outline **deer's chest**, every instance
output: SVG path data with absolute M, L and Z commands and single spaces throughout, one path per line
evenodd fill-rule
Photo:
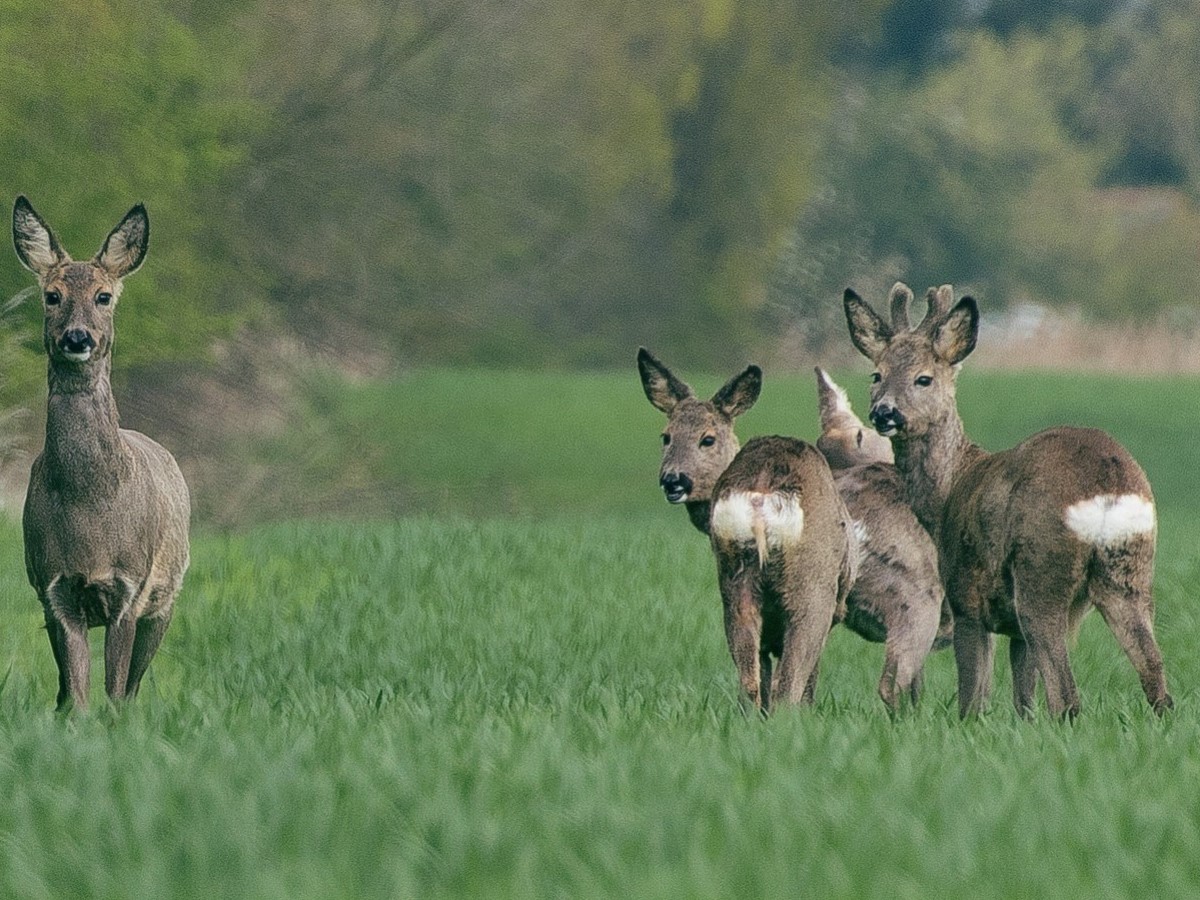
M 109 582 L 115 577 L 136 582 L 144 579 L 150 567 L 148 532 L 151 524 L 142 504 L 135 502 L 138 498 L 120 490 L 108 497 L 80 496 L 35 482 L 30 487 L 24 518 L 27 563 L 36 587 L 46 587 L 53 578 L 83 578 L 86 583 Z

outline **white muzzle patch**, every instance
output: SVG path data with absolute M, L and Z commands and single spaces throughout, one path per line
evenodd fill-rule
M 734 491 L 718 500 L 713 508 L 710 527 L 715 538 L 728 542 L 758 544 L 761 561 L 765 561 L 767 551 L 798 542 L 803 532 L 804 513 L 798 498 L 791 494 Z
M 1153 502 L 1144 497 L 1134 494 L 1117 495 L 1103 494 L 1071 504 L 1064 512 L 1064 523 L 1081 541 L 1103 547 L 1119 544 L 1146 533 L 1152 532 L 1156 526 L 1156 512 Z

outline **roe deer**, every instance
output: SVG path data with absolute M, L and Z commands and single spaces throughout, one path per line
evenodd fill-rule
M 737 454 L 714 486 L 710 525 L 711 542 L 716 558 L 727 639 L 746 702 L 765 713 L 778 703 L 811 703 L 814 697 L 819 658 L 832 625 L 843 617 L 846 597 L 854 581 L 858 551 L 849 520 L 824 457 L 811 445 L 794 438 L 774 436 L 753 438 Z
M 13 215 L 14 244 L 21 262 L 37 276 L 44 303 L 44 344 L 48 359 L 48 405 L 45 447 L 33 463 L 23 515 L 27 575 L 40 600 L 59 677 L 58 709 L 87 706 L 90 663 L 87 628 L 104 624 L 105 689 L 113 700 L 133 698 L 167 628 L 189 559 L 188 533 L 190 510 L 188 490 L 176 462 L 163 447 L 136 431 L 120 429 L 110 379 L 115 310 L 124 278 L 140 267 L 148 248 L 149 224 L 144 206 L 136 204 L 109 235 L 92 261 L 74 262 L 24 196 L 17 197 Z
M 906 693 L 915 704 L 921 692 L 924 661 L 931 649 L 948 646 L 953 625 L 939 577 L 936 546 L 908 504 L 904 484 L 892 462 L 892 448 L 887 439 L 865 427 L 852 410 L 845 392 L 818 366 L 817 377 L 821 432 L 816 445 L 832 467 L 836 485 L 853 521 L 861 549 L 857 580 L 847 600 L 845 625 L 866 639 L 885 644 L 885 665 L 877 690 L 889 709 L 895 710 Z
M 904 503 L 898 479 L 890 465 L 877 470 L 871 466 L 847 473 L 835 482 L 843 501 L 855 518 L 862 513 L 864 543 L 857 582 L 846 600 L 846 624 L 869 641 L 887 641 L 885 669 L 878 688 L 885 703 L 894 709 L 905 691 L 916 699 L 923 662 L 938 626 L 941 591 L 932 544 Z M 694 526 L 708 535 L 710 508 L 717 480 L 738 452 L 733 419 L 753 406 L 761 391 L 761 371 L 753 365 L 729 380 L 709 401 L 698 400 L 691 388 L 644 348 L 638 352 L 638 365 L 644 389 L 651 404 L 667 415 L 660 482 L 670 502 L 686 504 Z M 849 419 L 825 403 L 822 420 L 830 423 L 821 441 L 835 441 L 834 423 L 848 430 L 843 433 L 854 445 L 855 461 L 862 462 L 881 456 L 891 459 L 890 443 L 873 432 L 865 432 L 861 442 L 849 436 Z M 917 530 L 914 536 L 905 531 L 910 525 Z M 857 423 L 847 404 L 844 411 Z
M 1038 678 L 1042 678 L 1050 714 L 1074 719 L 1080 704 L 1068 657 L 1067 639 L 1089 608 L 1096 606 L 1137 671 L 1149 703 L 1158 714 L 1172 706 L 1153 629 L 1152 575 L 1156 537 L 1156 511 L 1148 478 L 1130 454 L 1107 434 L 1094 429 L 1059 427 L 1039 432 L 1010 450 L 989 454 L 967 438 L 955 402 L 957 367 L 975 348 L 980 320 L 976 301 L 966 296 L 954 306 L 952 288 L 929 289 L 927 316 L 914 328 L 907 317 L 913 293 L 899 283 L 892 289 L 890 325 L 852 290 L 845 290 L 844 308 L 854 346 L 875 364 L 870 419 L 878 431 L 890 439 L 915 512 L 938 544 L 941 576 L 954 616 L 954 646 L 959 679 L 959 706 L 962 717 L 982 708 L 990 691 L 994 632 L 1008 636 L 1015 706 L 1023 716 L 1032 712 Z

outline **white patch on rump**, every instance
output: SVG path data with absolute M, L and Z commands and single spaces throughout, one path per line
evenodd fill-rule
M 714 506 L 711 518 L 711 530 L 715 538 L 731 542 L 757 543 L 761 532 L 767 548 L 775 548 L 797 542 L 802 534 L 804 514 L 798 498 L 789 494 L 746 491 L 734 491 L 720 498 Z
M 1109 546 L 1121 543 L 1141 534 L 1153 531 L 1156 526 L 1156 511 L 1152 501 L 1137 494 L 1114 495 L 1104 494 L 1077 502 L 1066 509 L 1064 515 L 1065 524 L 1082 541 L 1100 546 Z

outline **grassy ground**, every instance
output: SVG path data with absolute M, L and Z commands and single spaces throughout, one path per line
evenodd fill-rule
M 1085 709 L 1077 726 L 1015 719 L 1005 663 L 999 663 L 992 711 L 974 722 L 957 722 L 951 654 L 930 659 L 925 702 L 893 723 L 874 694 L 883 651 L 839 629 L 829 641 L 816 708 L 757 720 L 738 713 L 710 555 L 680 510 L 667 508 L 655 488 L 660 418 L 642 399 L 636 379 L 425 373 L 386 386 L 325 387 L 324 403 L 341 418 L 336 437 L 300 433 L 256 453 L 291 452 L 291 478 L 317 473 L 336 444 L 357 447 L 364 486 L 375 482 L 399 514 L 395 521 L 274 524 L 228 534 L 200 530 L 179 611 L 136 705 L 114 712 L 94 693 L 94 711 L 63 722 L 51 713 L 55 674 L 36 604 L 21 572 L 19 529 L 0 523 L 0 753 L 0 896 L 508 897 L 545 896 L 873 896 L 1190 895 L 1200 880 L 1200 791 L 1196 586 L 1200 581 L 1187 400 L 1200 390 L 1145 383 L 964 375 L 963 405 L 969 428 L 993 447 L 1049 418 L 1104 423 L 1138 452 L 1156 484 L 1164 520 L 1157 583 L 1160 637 L 1178 710 L 1161 722 L 1149 713 L 1132 670 L 1097 616 L 1088 618 L 1072 655 Z M 740 431 L 810 431 L 813 389 L 805 379 L 773 382 Z

